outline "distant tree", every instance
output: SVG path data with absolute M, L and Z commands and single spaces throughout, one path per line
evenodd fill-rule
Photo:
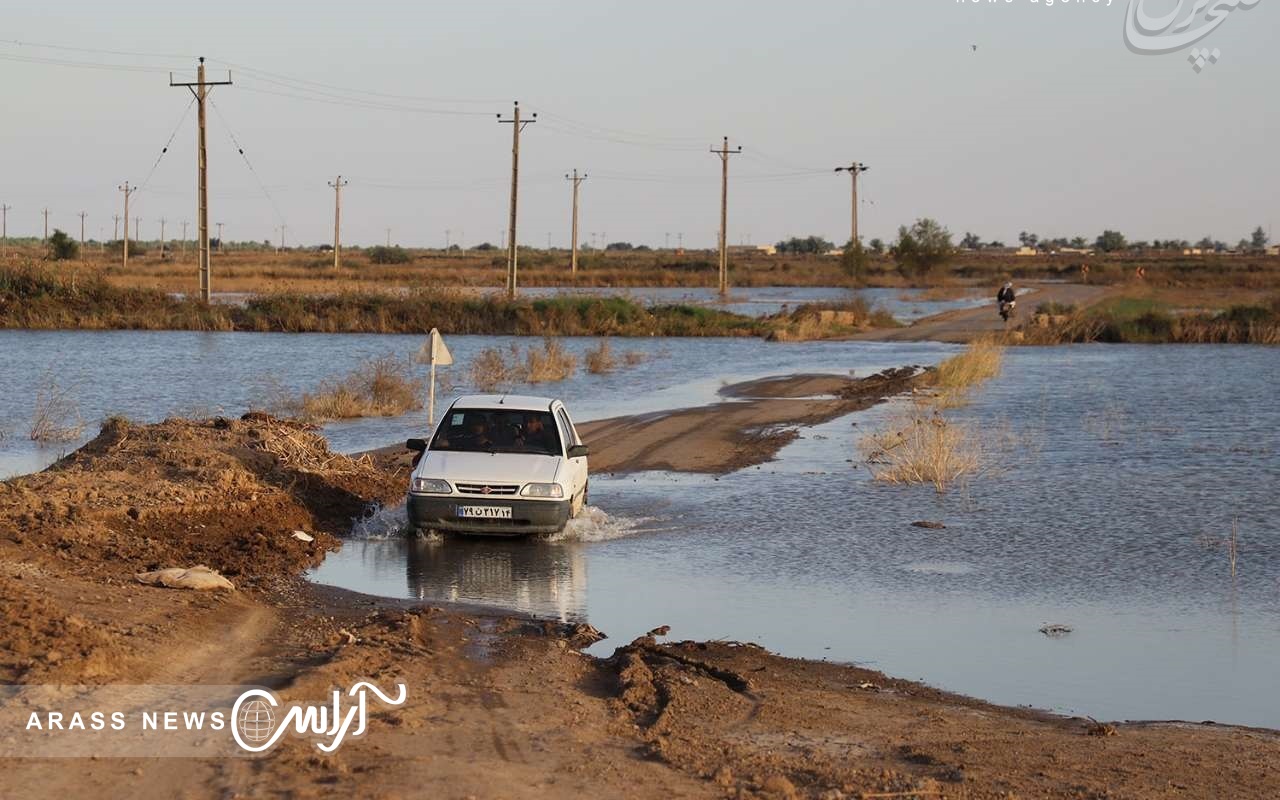
M 1133 250 L 1140 251 L 1144 251 L 1152 248 L 1148 242 L 1139 240 L 1141 241 L 1132 242 L 1128 244 L 1128 247 Z
M 1227 250 L 1229 246 L 1224 242 L 1219 240 L 1214 242 L 1213 249 L 1217 252 L 1221 253 Z
M 61 230 L 56 228 L 48 241 L 50 255 L 53 260 L 73 260 L 79 256 L 79 246 L 77 242 Z
M 854 242 L 847 243 L 841 255 L 841 270 L 852 280 L 860 283 L 865 279 L 869 258 L 861 242 Z
M 961 242 L 961 247 L 968 250 L 980 250 L 983 246 L 981 238 L 971 232 L 966 232 Z
M 1251 236 L 1251 247 L 1255 250 L 1264 250 L 1269 242 L 1269 238 L 1262 226 L 1258 226 L 1253 232 Z
M 1236 246 L 1236 250 L 1240 252 L 1247 252 L 1251 247 L 1250 241 L 1245 239 L 1241 239 Z
M 778 251 L 782 253 L 799 254 L 819 254 L 828 252 L 835 248 L 834 244 L 819 236 L 812 235 L 804 238 L 793 237 L 785 241 L 778 242 L 776 246 Z
M 951 233 L 937 221 L 929 218 L 920 218 L 911 227 L 901 226 L 898 233 L 898 239 L 892 249 L 893 256 L 900 270 L 909 277 L 918 277 L 926 275 L 937 267 L 947 262 L 954 254 Z
M 1077 236 L 1070 240 L 1070 246 L 1077 249 L 1083 249 L 1087 247 L 1087 239 L 1081 236 Z
M 1125 237 L 1120 232 L 1109 230 L 1106 230 L 1098 237 L 1095 243 L 1095 247 L 1104 252 L 1111 252 L 1124 249 L 1126 245 Z
M 997 240 L 992 240 L 987 246 L 994 249 L 1004 249 L 1006 246 L 1004 242 Z
M 635 249 L 631 243 L 627 242 L 614 242 L 606 245 L 605 250 L 608 251 L 630 251 Z
M 371 263 L 382 265 L 404 264 L 412 262 L 412 255 L 399 246 L 388 247 L 384 246 L 377 246 L 369 248 L 367 252 Z
M 1020 243 L 1024 246 L 1030 246 L 1031 235 L 1025 231 L 1021 231 L 1018 236 Z
M 448 252 L 459 252 L 462 248 L 457 244 L 451 244 L 447 249 Z
M 642 244 L 635 246 L 634 251 L 637 252 L 652 252 L 652 248 L 647 245 Z
M 324 243 L 317 246 L 316 249 L 319 252 L 331 252 L 333 249 L 333 245 L 326 243 Z
M 475 250 L 484 252 L 491 251 L 497 249 L 494 245 L 488 242 L 484 242 L 472 248 Z
M 883 240 L 878 238 L 872 238 L 869 243 L 869 248 L 871 252 L 878 255 L 884 253 L 886 249 L 886 246 Z
M 1196 247 L 1205 250 L 1214 249 L 1214 240 L 1210 237 L 1206 236 L 1196 244 Z

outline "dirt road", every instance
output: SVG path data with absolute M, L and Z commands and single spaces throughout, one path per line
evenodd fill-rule
M 599 636 L 591 627 L 379 599 L 309 585 L 298 576 L 339 541 L 352 512 L 403 491 L 404 475 L 380 471 L 370 461 L 336 456 L 305 427 L 260 418 L 132 425 L 115 422 L 87 447 L 41 474 L 0 482 L 0 680 L 8 684 L 254 684 L 272 687 L 284 701 L 324 701 L 329 690 L 363 679 L 409 687 L 403 707 L 371 709 L 368 732 L 327 755 L 304 739 L 287 736 L 263 758 L 21 759 L 6 761 L 2 796 L 27 798 L 106 797 L 408 797 L 847 798 L 1272 798 L 1280 796 L 1280 733 L 1223 726 L 1180 724 L 1105 725 L 986 704 L 854 667 L 791 660 L 736 642 L 662 644 L 645 637 L 600 660 L 580 652 Z M 234 580 L 235 592 L 206 594 L 140 585 L 134 572 L 201 561 Z M 830 379 L 785 379 L 750 386 L 756 396 L 814 390 Z M 0 751 L 25 733 L 0 730 Z M 315 542 L 299 542 L 292 530 L 311 531 Z
M 957 343 L 966 343 L 980 336 L 1003 331 L 1006 325 L 998 316 L 993 299 L 991 304 L 974 309 L 966 309 L 948 312 L 924 318 L 907 327 L 892 329 L 877 329 L 852 337 L 863 340 L 890 341 L 937 341 Z M 1054 302 L 1065 305 L 1072 304 L 1083 307 L 1096 303 L 1107 294 L 1108 288 L 1081 284 L 1062 284 L 1037 283 L 1026 286 L 1030 291 L 1018 294 L 1018 311 L 1021 318 L 1026 319 L 1040 303 Z

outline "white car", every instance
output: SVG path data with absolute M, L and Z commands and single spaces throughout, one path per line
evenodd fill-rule
M 588 448 L 582 443 L 562 402 L 555 399 L 509 395 L 473 395 L 457 398 L 440 420 L 430 441 L 410 438 L 405 445 L 419 454 L 411 476 L 407 505 L 410 527 L 420 531 L 442 531 L 489 535 L 515 535 L 558 532 L 585 507 L 588 497 Z

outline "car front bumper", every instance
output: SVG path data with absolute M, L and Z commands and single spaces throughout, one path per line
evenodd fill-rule
M 564 528 L 569 518 L 571 505 L 569 500 L 483 499 L 453 496 L 429 496 L 409 494 L 407 501 L 408 518 L 411 528 L 482 535 L 505 536 L 558 532 Z M 512 510 L 510 519 L 467 518 L 458 516 L 458 508 L 462 505 L 507 508 Z

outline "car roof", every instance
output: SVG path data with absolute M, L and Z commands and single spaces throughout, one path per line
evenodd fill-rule
M 453 407 L 464 409 L 502 409 L 523 411 L 528 410 L 547 411 L 555 401 L 551 398 L 506 394 L 508 395 L 492 394 L 490 395 L 471 395 L 459 397 L 454 403 Z

